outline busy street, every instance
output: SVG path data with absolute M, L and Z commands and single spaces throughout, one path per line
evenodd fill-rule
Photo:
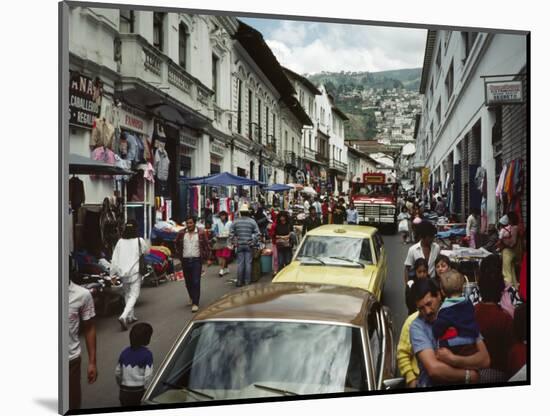
M 525 35 L 413 28 L 381 28 L 382 37 L 408 39 L 416 45 L 408 62 L 396 60 L 384 70 L 325 70 L 326 58 L 313 68 L 282 53 L 268 38 L 295 24 L 305 33 L 307 21 L 283 25 L 276 20 L 66 5 L 70 26 L 105 30 L 92 53 L 84 31 L 72 31 L 68 84 L 70 113 L 65 201 L 68 213 L 63 245 L 67 270 L 60 286 L 68 291 L 68 342 L 61 351 L 68 363 L 66 407 L 73 410 L 164 405 L 390 390 L 401 392 L 445 386 L 523 384 L 528 379 L 529 241 L 528 78 Z M 326 36 L 337 27 L 322 23 L 319 36 Z M 369 37 L 368 26 L 355 28 Z M 90 60 L 97 53 L 102 64 Z
M 187 294 L 184 282 L 163 282 L 157 287 L 143 287 L 137 306 L 137 316 L 145 320 L 152 325 L 154 331 L 149 346 L 158 365 L 192 316 L 191 310 L 187 305 Z M 121 351 L 128 343 L 128 332 L 122 332 L 116 315 L 97 319 L 97 348 L 98 378 L 96 383 L 88 384 L 83 380 L 83 407 L 88 408 L 114 407 L 119 405 L 118 390 L 113 386 L 114 382 L 113 370 L 119 357 L 117 352 Z M 402 263 L 409 247 L 403 245 L 397 235 L 383 236 L 385 245 L 390 255 L 388 261 L 388 277 L 384 290 L 384 303 L 392 310 L 394 327 L 394 337 L 398 339 L 402 324 L 407 315 L 403 295 L 402 275 L 403 271 Z M 201 302 L 206 305 L 228 292 L 236 289 L 233 282 L 236 277 L 236 264 L 229 265 L 229 274 L 220 279 L 218 272 L 220 268 L 213 266 L 207 268 L 201 282 L 202 298 Z M 267 283 L 271 281 L 271 275 L 264 274 L 258 283 Z

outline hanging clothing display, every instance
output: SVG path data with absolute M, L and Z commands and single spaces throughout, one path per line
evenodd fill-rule
M 155 182 L 154 177 L 154 169 L 151 163 L 147 163 L 144 173 L 144 178 L 148 181 L 152 183 L 154 183 Z
M 155 154 L 154 168 L 157 178 L 162 181 L 167 181 L 169 176 L 169 172 L 170 160 L 166 151 L 164 148 L 158 148 Z
M 507 165 L 505 164 L 502 169 L 496 189 L 496 196 L 499 200 L 502 199 L 502 191 L 503 193 L 505 178 L 506 180 Z
M 69 180 L 69 199 L 72 210 L 77 210 L 82 206 L 85 201 L 85 195 L 83 182 L 77 177 L 75 176 Z
M 482 197 L 480 212 L 481 212 L 480 217 L 481 221 L 480 228 L 480 233 L 484 234 L 487 232 L 488 222 L 487 204 L 487 200 L 485 196 Z
M 123 135 L 127 143 L 127 148 L 126 159 L 132 162 L 137 162 L 138 160 L 138 139 L 133 135 L 127 132 L 124 132 Z
M 97 148 L 93 150 L 91 158 L 92 160 L 101 161 L 109 164 L 114 165 L 116 161 L 114 152 L 107 148 L 102 146 Z M 111 175 L 90 175 L 90 178 L 95 179 L 101 178 L 108 179 L 112 179 Z
M 101 146 L 111 149 L 113 144 L 115 131 L 115 127 L 104 119 L 106 118 L 96 118 L 93 124 L 89 143 L 90 147 L 94 149 L 97 147 Z

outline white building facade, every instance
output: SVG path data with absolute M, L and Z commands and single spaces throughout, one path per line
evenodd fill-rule
M 470 208 L 481 208 L 486 223 L 495 223 L 506 207 L 501 205 L 495 194 L 498 179 L 504 165 L 513 160 L 526 160 L 526 104 L 489 106 L 485 105 L 485 89 L 484 80 L 525 80 L 527 45 L 525 35 L 497 34 L 476 32 L 439 31 L 429 31 L 420 90 L 423 95 L 422 114 L 417 121 L 415 136 L 417 141 L 415 167 L 429 169 L 429 182 L 425 181 L 423 188 L 433 193 L 442 192 L 448 194 L 450 212 L 464 221 Z M 479 188 L 475 180 L 477 173 L 482 174 L 485 168 L 486 190 Z M 525 213 L 525 197 L 521 202 Z M 515 131 L 512 126 L 512 119 L 516 125 Z

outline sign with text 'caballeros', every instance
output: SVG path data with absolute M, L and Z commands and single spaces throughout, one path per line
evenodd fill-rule
M 70 70 L 70 83 L 69 102 L 70 124 L 91 129 L 93 125 L 95 118 L 99 117 L 101 106 L 101 102 L 103 89 L 101 80 L 97 78 L 94 80 L 78 73 Z
M 485 90 L 486 105 L 493 105 L 514 104 L 523 103 L 523 88 L 522 81 L 518 80 L 519 81 L 493 81 L 485 83 Z

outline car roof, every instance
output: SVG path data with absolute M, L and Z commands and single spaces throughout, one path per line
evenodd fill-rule
M 308 232 L 308 235 L 321 236 L 333 236 L 358 238 L 373 237 L 371 236 L 377 232 L 377 227 L 354 225 L 337 225 L 334 224 L 330 225 L 323 225 L 316 228 Z
M 295 283 L 270 283 L 268 284 L 256 284 L 228 293 L 195 315 L 193 321 L 229 319 L 239 320 L 244 319 L 295 320 L 330 322 L 357 325 L 364 325 L 368 310 L 376 300 L 372 294 L 363 290 L 349 287 L 328 285 Z

